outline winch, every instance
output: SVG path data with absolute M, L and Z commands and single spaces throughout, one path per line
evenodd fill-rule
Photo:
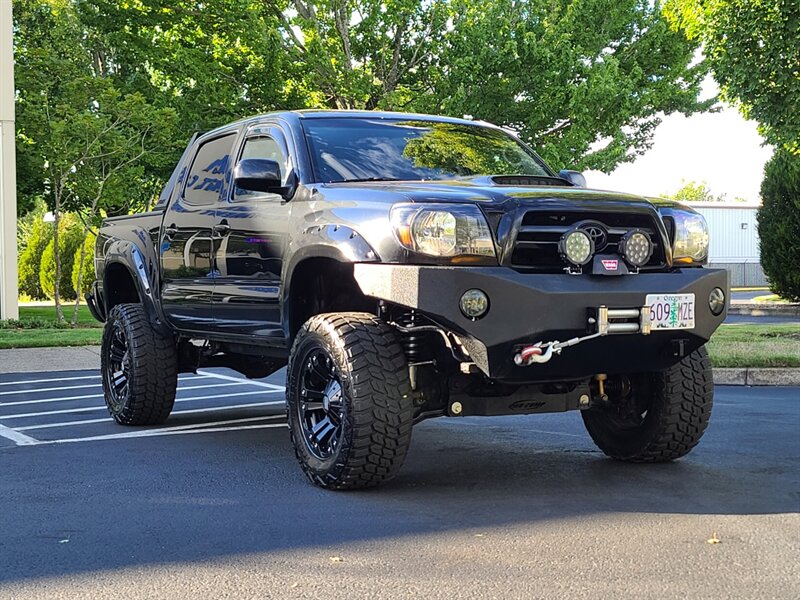
M 589 317 L 587 321 L 589 325 L 596 327 L 596 332 L 587 335 L 575 337 L 562 342 L 557 340 L 545 342 L 541 341 L 522 347 L 514 357 L 515 364 L 519 366 L 529 366 L 533 364 L 541 364 L 549 362 L 554 355 L 559 355 L 564 348 L 577 345 L 582 342 L 611 334 L 636 333 L 647 335 L 651 333 L 650 306 L 645 306 L 634 308 L 612 308 L 602 305 L 596 309 L 596 317 Z

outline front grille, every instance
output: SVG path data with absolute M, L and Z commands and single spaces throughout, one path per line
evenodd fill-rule
M 536 210 L 525 213 L 519 228 L 510 261 L 512 267 L 520 270 L 551 273 L 562 272 L 567 265 L 560 256 L 558 250 L 558 243 L 563 234 L 575 225 L 585 223 L 585 227 L 590 227 L 592 223 L 600 224 L 607 234 L 596 249 L 595 254 L 617 254 L 619 241 L 631 229 L 640 229 L 648 233 L 654 246 L 651 258 L 641 270 L 654 270 L 662 268 L 666 265 L 663 243 L 653 216 L 641 213 L 569 211 L 542 211 Z M 591 267 L 591 263 L 583 268 L 587 273 Z

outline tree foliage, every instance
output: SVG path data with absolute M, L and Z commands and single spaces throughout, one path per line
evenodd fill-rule
M 716 195 L 711 191 L 706 182 L 687 181 L 683 181 L 681 186 L 675 193 L 665 195 L 665 197 L 673 200 L 687 202 L 720 202 L 725 200 L 725 194 Z
M 44 197 L 52 208 L 116 214 L 146 206 L 159 190 L 191 134 L 251 114 L 286 108 L 320 107 L 400 110 L 475 116 L 515 130 L 557 168 L 569 166 L 610 170 L 647 149 L 662 113 L 703 111 L 709 104 L 696 101 L 706 66 L 692 63 L 698 42 L 668 27 L 659 3 L 648 0 L 209 0 L 19 0 L 14 3 L 20 205 L 28 208 L 35 197 Z
M 761 187 L 762 205 L 758 212 L 758 229 L 760 241 L 761 264 L 770 281 L 771 290 L 783 297 L 800 302 L 800 156 L 794 155 L 787 150 L 778 150 L 765 167 L 765 176 Z
M 47 298 L 52 299 L 56 297 L 56 281 L 58 281 L 58 297 L 67 300 L 74 300 L 76 296 L 72 281 L 72 274 L 76 252 L 78 252 L 84 239 L 82 223 L 73 215 L 67 214 L 59 221 L 59 234 L 58 239 L 59 249 L 62 265 L 60 276 L 56 277 L 56 266 L 55 235 L 51 238 L 42 254 L 39 274 L 41 288 Z
M 52 224 L 44 222 L 43 218 L 47 208 L 41 201 L 38 206 L 27 216 L 30 226 L 23 229 L 24 241 L 21 245 L 18 263 L 18 280 L 19 292 L 34 300 L 43 300 L 47 298 L 40 282 L 40 270 L 42 255 L 52 239 L 53 229 Z
M 726 99 L 739 105 L 744 115 L 759 122 L 762 135 L 771 143 L 784 146 L 796 154 L 800 153 L 800 3 L 795 0 L 668 0 L 665 6 L 665 13 L 674 26 L 681 28 L 693 39 L 701 40 L 704 45 L 704 52 Z

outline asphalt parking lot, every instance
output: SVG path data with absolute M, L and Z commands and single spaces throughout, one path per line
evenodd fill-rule
M 610 598 L 795 598 L 800 597 L 800 398 L 799 388 L 717 388 L 712 424 L 699 447 L 686 459 L 666 465 L 625 465 L 608 460 L 592 446 L 577 414 L 481 419 L 439 419 L 416 427 L 411 453 L 399 478 L 382 489 L 352 493 L 329 493 L 311 486 L 302 476 L 287 439 L 281 373 L 262 381 L 247 381 L 231 371 L 212 369 L 182 377 L 174 414 L 164 426 L 130 429 L 113 424 L 104 409 L 97 370 L 0 375 L 0 598 L 137 597 L 192 598 L 384 598 Z

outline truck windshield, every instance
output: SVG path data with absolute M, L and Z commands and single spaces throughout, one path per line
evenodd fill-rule
M 507 174 L 552 177 L 551 173 L 541 160 L 531 153 L 512 136 L 500 130 L 484 126 L 420 120 L 397 120 L 340 117 L 303 119 L 303 126 L 310 150 L 316 182 L 419 180 L 447 179 L 465 176 Z

